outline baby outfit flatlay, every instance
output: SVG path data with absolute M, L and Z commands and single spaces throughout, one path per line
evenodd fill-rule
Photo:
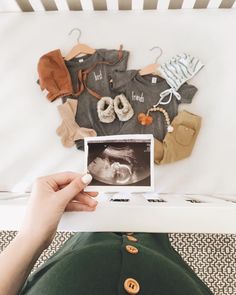
M 160 164 L 167 164 L 188 157 L 191 153 L 201 125 L 201 118 L 186 111 L 178 112 L 179 103 L 191 103 L 194 95 L 197 91 L 196 87 L 186 83 L 199 72 L 204 65 L 199 59 L 185 53 L 176 55 L 158 68 L 158 72 L 161 76 L 150 74 L 141 76 L 138 70 L 126 70 L 129 53 L 121 48 L 117 50 L 97 49 L 94 54 L 75 58 L 65 62 L 60 50 L 54 50 L 42 56 L 38 62 L 39 83 L 42 90 L 46 90 L 48 100 L 53 101 L 61 96 L 63 104 L 57 107 L 63 121 L 56 131 L 65 147 L 72 147 L 75 142 L 78 149 L 84 149 L 83 139 L 88 136 L 126 134 L 153 134 L 155 139 L 155 163 Z
M 173 132 L 167 134 L 162 142 L 154 138 L 154 160 L 156 164 L 166 164 L 170 163 L 187 158 L 191 155 L 194 146 L 201 126 L 201 117 L 186 111 L 181 111 L 174 119 L 171 124 L 173 127 Z
M 138 70 L 131 70 L 127 71 L 114 71 L 112 74 L 112 88 L 119 93 L 123 93 L 129 101 L 134 111 L 134 116 L 126 122 L 124 122 L 122 127 L 119 132 L 119 134 L 130 134 L 134 133 L 139 134 L 153 134 L 155 138 L 161 141 L 164 139 L 167 131 L 167 127 L 163 112 L 156 112 L 152 113 L 153 121 L 152 125 L 144 126 L 138 122 L 138 114 L 145 112 L 159 100 L 161 93 L 163 97 L 162 102 L 169 102 L 160 106 L 168 113 L 171 122 L 178 113 L 178 107 L 180 103 L 191 103 L 193 97 L 197 90 L 195 86 L 185 83 L 179 88 L 177 92 L 170 88 L 169 84 L 162 77 L 150 74 L 149 75 L 141 76 Z M 111 123 L 109 128 L 113 129 L 112 123 Z
M 62 144 L 66 147 L 72 147 L 75 143 L 76 140 L 82 139 L 86 137 L 90 137 L 95 136 L 97 135 L 95 131 L 95 130 L 82 127 L 79 126 L 75 121 L 75 116 L 77 108 L 78 101 L 74 99 L 67 99 L 67 101 L 63 104 L 62 104 L 57 107 L 62 119 L 62 123 L 61 124 L 57 129 L 56 131 L 58 135 L 59 137 L 60 135 Z
M 121 71 L 126 70 L 129 53 L 123 50 L 117 50 L 97 49 L 93 55 L 87 55 L 80 57 L 71 59 L 70 61 L 64 61 L 60 51 L 56 50 L 41 57 L 38 65 L 39 73 L 39 80 L 41 88 L 46 90 L 51 94 L 47 96 L 51 101 L 61 96 L 62 96 L 64 102 L 69 98 L 78 100 L 78 105 L 75 117 L 76 123 L 81 127 L 92 129 L 99 135 L 105 135 L 118 134 L 122 124 L 122 123 L 117 117 L 113 122 L 113 130 L 107 124 L 100 121 L 98 117 L 97 108 L 97 102 L 102 96 L 114 97 L 115 95 L 114 91 L 110 88 L 110 78 L 112 70 L 117 70 Z M 77 140 L 76 142 L 77 148 L 83 148 L 83 140 Z

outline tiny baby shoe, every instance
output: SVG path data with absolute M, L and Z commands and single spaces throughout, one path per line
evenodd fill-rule
M 114 121 L 115 119 L 114 107 L 113 100 L 111 97 L 103 97 L 98 101 L 97 105 L 97 109 L 99 120 L 104 123 L 110 123 Z
M 120 121 L 128 121 L 134 114 L 133 108 L 132 107 L 128 101 L 124 94 L 119 94 L 121 95 L 117 95 L 114 99 L 114 110 L 118 117 Z

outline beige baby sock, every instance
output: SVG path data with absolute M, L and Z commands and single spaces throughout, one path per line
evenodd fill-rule
M 77 140 L 85 138 L 83 137 L 95 136 L 97 135 L 95 130 L 87 128 L 81 127 L 77 124 L 75 120 L 75 116 L 77 108 L 78 101 L 74 99 L 67 99 L 67 101 L 63 104 L 58 106 L 58 110 L 62 118 L 62 124 L 58 127 L 56 131 L 58 135 L 62 138 L 61 139 L 62 144 L 66 147 L 71 147 L 74 145 L 74 141 Z
M 64 146 L 69 147 L 70 147 L 74 145 L 73 136 L 74 135 L 73 128 L 73 123 L 75 115 L 77 105 L 77 101 L 75 100 L 69 99 L 63 104 L 58 106 L 58 110 L 62 118 L 62 122 L 60 126 L 58 127 L 56 131 L 59 137 L 60 136 L 61 137 L 61 141 Z

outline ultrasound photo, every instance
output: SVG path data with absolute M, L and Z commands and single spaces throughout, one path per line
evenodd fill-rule
M 153 146 L 152 145 L 152 136 L 148 135 L 133 135 L 128 137 L 126 136 L 111 136 L 91 138 L 87 138 L 85 142 L 85 147 L 87 167 L 88 172 L 93 176 L 93 179 L 89 186 L 100 188 L 105 187 L 104 189 L 111 191 L 115 189 L 119 191 L 119 188 L 125 188 L 126 192 L 130 186 L 130 190 L 134 190 L 134 188 L 139 188 L 138 191 L 142 188 L 146 190 L 152 186 L 152 170 L 153 166 L 152 153 Z

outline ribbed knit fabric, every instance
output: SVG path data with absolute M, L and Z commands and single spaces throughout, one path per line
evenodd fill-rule
M 161 66 L 158 70 L 161 75 L 167 82 L 170 86 L 176 90 L 178 90 L 182 85 L 193 77 L 204 65 L 199 59 L 190 55 L 190 54 L 183 53 L 177 55 L 173 57 L 167 62 L 162 65 Z

